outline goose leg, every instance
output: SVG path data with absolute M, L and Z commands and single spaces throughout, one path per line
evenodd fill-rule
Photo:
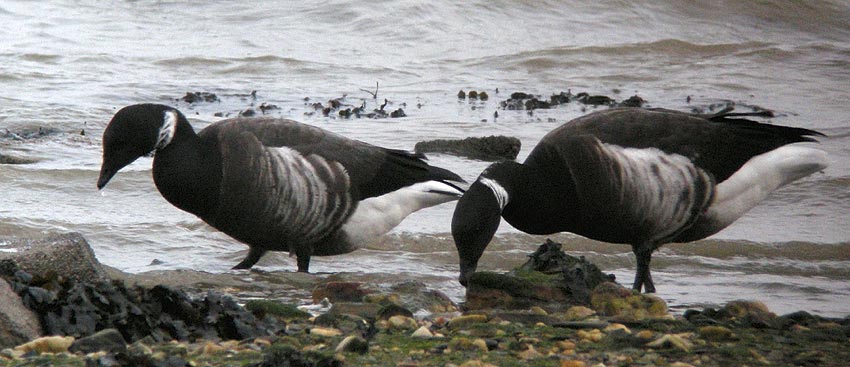
M 242 261 L 231 269 L 249 269 L 259 261 L 261 257 L 265 254 L 266 250 L 255 247 L 250 247 L 248 255 Z
M 633 253 L 635 254 L 637 262 L 637 269 L 633 289 L 640 292 L 642 287 L 646 293 L 655 293 L 655 287 L 651 276 L 650 265 L 651 257 L 653 250 L 652 246 L 642 245 L 633 246 Z
M 298 272 L 308 273 L 309 264 L 310 260 L 310 256 L 308 255 L 297 255 L 296 258 L 297 258 L 297 262 Z

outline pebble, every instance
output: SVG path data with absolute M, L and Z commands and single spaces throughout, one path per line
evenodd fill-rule
M 472 343 L 476 348 L 485 353 L 489 351 L 489 349 L 485 340 L 484 339 L 478 338 L 479 339 L 475 339 Z
M 452 329 L 463 327 L 478 323 L 483 323 L 487 321 L 487 316 L 478 314 L 474 314 L 470 315 L 464 315 L 453 318 L 448 322 L 447 326 Z
M 368 342 L 364 339 L 358 336 L 354 335 L 349 335 L 340 342 L 335 349 L 335 352 L 354 352 L 363 354 L 368 352 L 369 348 Z
M 216 344 L 212 342 L 207 342 L 202 348 L 202 354 L 207 355 L 211 355 L 223 352 L 227 349 L 226 348 L 220 345 Z
M 560 367 L 586 367 L 586 363 L 584 361 L 576 360 L 564 360 L 560 362 Z
M 529 360 L 539 358 L 543 356 L 540 352 L 539 352 L 531 345 L 529 345 L 527 349 L 522 351 L 518 353 L 518 357 L 521 359 L 525 360 Z
M 722 341 L 731 340 L 735 338 L 734 333 L 729 329 L 725 327 L 721 326 L 715 326 L 706 326 L 700 327 L 697 331 L 700 336 L 704 339 L 711 341 Z
M 389 318 L 388 321 L 390 327 L 394 329 L 414 329 L 418 327 L 417 322 L 413 318 L 405 316 L 397 315 Z
M 310 329 L 310 334 L 313 335 L 327 337 L 333 337 L 342 335 L 342 331 L 338 329 L 333 328 L 314 327 Z
M 530 308 L 531 313 L 536 315 L 540 315 L 543 316 L 548 315 L 548 312 L 542 308 L 538 306 L 534 306 Z
M 693 344 L 686 339 L 686 338 L 692 334 L 688 333 L 684 333 L 682 334 L 666 334 L 659 338 L 647 344 L 648 347 L 657 348 L 667 348 L 671 347 L 674 348 L 679 349 L 685 352 L 689 352 Z
M 629 328 L 622 324 L 618 323 L 612 323 L 603 329 L 603 331 L 607 332 L 611 332 L 617 330 L 621 330 L 628 334 L 631 334 L 631 330 Z
M 418 338 L 432 338 L 436 336 L 431 332 L 429 328 L 424 326 L 422 326 L 417 329 L 411 334 L 411 337 Z
M 598 342 L 603 339 L 604 335 L 599 329 L 593 329 L 589 331 L 585 330 L 579 330 L 576 335 L 580 340 L 584 340 L 592 342 Z
M 576 344 L 574 342 L 567 340 L 563 340 L 555 343 L 556 347 L 563 351 L 573 350 L 576 348 Z
M 70 336 L 65 337 L 59 336 L 48 336 L 39 338 L 15 347 L 15 350 L 23 351 L 24 353 L 32 351 L 40 353 L 56 353 L 67 352 L 72 343 L 74 342 L 75 338 Z
M 571 321 L 578 320 L 582 320 L 592 316 L 596 315 L 595 311 L 587 307 L 583 306 L 573 306 L 568 309 L 565 313 L 566 319 Z

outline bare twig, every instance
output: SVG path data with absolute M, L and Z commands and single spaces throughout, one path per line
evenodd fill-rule
M 373 97 L 373 99 L 377 99 L 378 89 L 378 83 L 376 80 L 376 88 L 374 92 L 364 89 L 361 88 L 360 90 L 368 93 L 372 95 Z

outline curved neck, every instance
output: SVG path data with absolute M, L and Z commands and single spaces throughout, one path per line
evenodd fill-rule
M 192 213 L 204 219 L 209 218 L 215 210 L 218 201 L 221 170 L 220 155 L 214 142 L 202 140 L 194 131 L 188 122 L 181 115 L 173 136 L 169 143 L 156 150 L 153 165 L 153 177 L 158 190 L 170 203 L 185 211 Z
M 507 205 L 503 208 L 502 213 L 503 218 L 514 227 L 522 231 L 533 234 L 549 234 L 573 229 L 577 226 L 578 220 L 577 216 L 571 214 L 576 200 L 575 188 L 568 174 L 558 171 L 552 171 L 511 161 L 507 161 L 490 167 L 482 176 L 496 180 L 505 190 L 509 198 Z

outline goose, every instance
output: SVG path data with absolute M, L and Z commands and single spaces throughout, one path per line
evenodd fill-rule
M 732 223 L 778 188 L 823 169 L 827 166 L 827 155 L 824 151 L 796 143 L 813 141 L 822 134 L 812 130 L 754 122 L 740 117 L 754 114 L 734 113 L 728 108 L 714 114 L 693 114 L 662 109 L 614 108 L 588 114 L 570 121 L 546 134 L 523 162 L 501 161 L 488 166 L 470 186 L 456 205 L 450 229 L 459 257 L 460 283 L 466 286 L 502 218 L 518 230 L 531 234 L 549 234 L 568 232 L 599 241 L 631 245 L 637 264 L 633 290 L 655 293 L 650 267 L 652 253 L 664 244 L 695 241 L 714 234 Z
M 382 148 L 338 135 L 320 128 L 290 120 L 264 117 L 227 119 L 216 122 L 196 133 L 184 115 L 175 108 L 159 104 L 137 104 L 122 108 L 114 116 L 103 133 L 103 156 L 97 187 L 102 190 L 118 171 L 142 156 L 153 154 L 153 180 L 158 190 L 168 202 L 180 209 L 195 215 L 216 229 L 249 246 L 248 255 L 233 269 L 250 269 L 267 251 L 287 251 L 296 257 L 298 272 L 309 272 L 310 256 L 330 256 L 352 252 L 392 229 L 411 213 L 424 208 L 458 199 L 462 194 L 463 180 L 454 172 L 429 165 L 420 156 L 400 150 Z

